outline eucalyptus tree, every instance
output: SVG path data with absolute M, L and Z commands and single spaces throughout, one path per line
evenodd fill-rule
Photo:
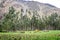
M 10 30 L 14 30 L 15 32 L 16 28 L 16 22 L 17 24 L 16 20 L 17 22 L 17 17 L 18 15 L 16 13 L 14 8 L 12 7 L 10 7 L 9 10 L 9 12 L 5 14 L 3 20 L 2 19 L 2 24 L 3 30 L 9 31 Z

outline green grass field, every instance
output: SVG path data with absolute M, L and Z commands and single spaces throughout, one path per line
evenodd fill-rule
M 60 40 L 60 30 L 54 30 L 56 31 L 50 30 L 52 31 L 22 31 L 12 32 L 4 33 L 0 33 L 0 40 Z

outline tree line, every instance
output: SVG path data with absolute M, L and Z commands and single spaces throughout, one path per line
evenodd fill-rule
M 26 31 L 37 30 L 35 29 L 42 30 L 60 30 L 60 16 L 56 13 L 54 13 L 49 16 L 41 17 L 43 18 L 39 17 L 40 18 L 36 17 L 35 11 L 33 14 L 32 18 L 30 20 L 27 16 L 27 15 L 22 16 L 23 12 L 23 10 L 21 10 L 20 15 L 21 16 L 17 16 L 19 15 L 19 12 L 16 12 L 14 8 L 12 7 L 10 7 L 9 10 L 9 12 L 3 15 L 5 16 L 1 19 L 0 20 L 0 32 L 5 31 L 14 31 L 21 30 L 25 31 L 26 29 Z M 30 13 L 30 12 L 29 11 L 29 13 Z

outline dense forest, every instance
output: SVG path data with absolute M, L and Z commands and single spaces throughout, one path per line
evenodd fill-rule
M 37 30 L 35 29 L 42 30 L 60 30 L 60 16 L 56 13 L 51 14 L 50 16 L 46 16 L 41 18 L 42 17 L 37 17 L 36 18 L 35 13 L 34 11 L 33 15 L 31 19 L 27 17 L 27 15 L 22 16 L 23 10 L 21 9 L 20 15 L 20 19 L 18 15 L 20 14 L 19 13 L 18 11 L 17 13 L 13 7 L 10 7 L 9 10 L 9 12 L 4 14 L 4 16 L 1 20 L 0 18 L 0 32 L 5 31 L 18 31 L 16 30 L 22 31 L 20 30 L 26 31 Z M 30 12 L 29 11 L 29 13 L 30 13 Z

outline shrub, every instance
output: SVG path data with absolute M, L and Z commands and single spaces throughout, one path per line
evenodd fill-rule
M 41 30 L 36 29 L 35 32 L 39 32 Z
M 25 33 L 25 31 L 21 31 L 21 33 Z

